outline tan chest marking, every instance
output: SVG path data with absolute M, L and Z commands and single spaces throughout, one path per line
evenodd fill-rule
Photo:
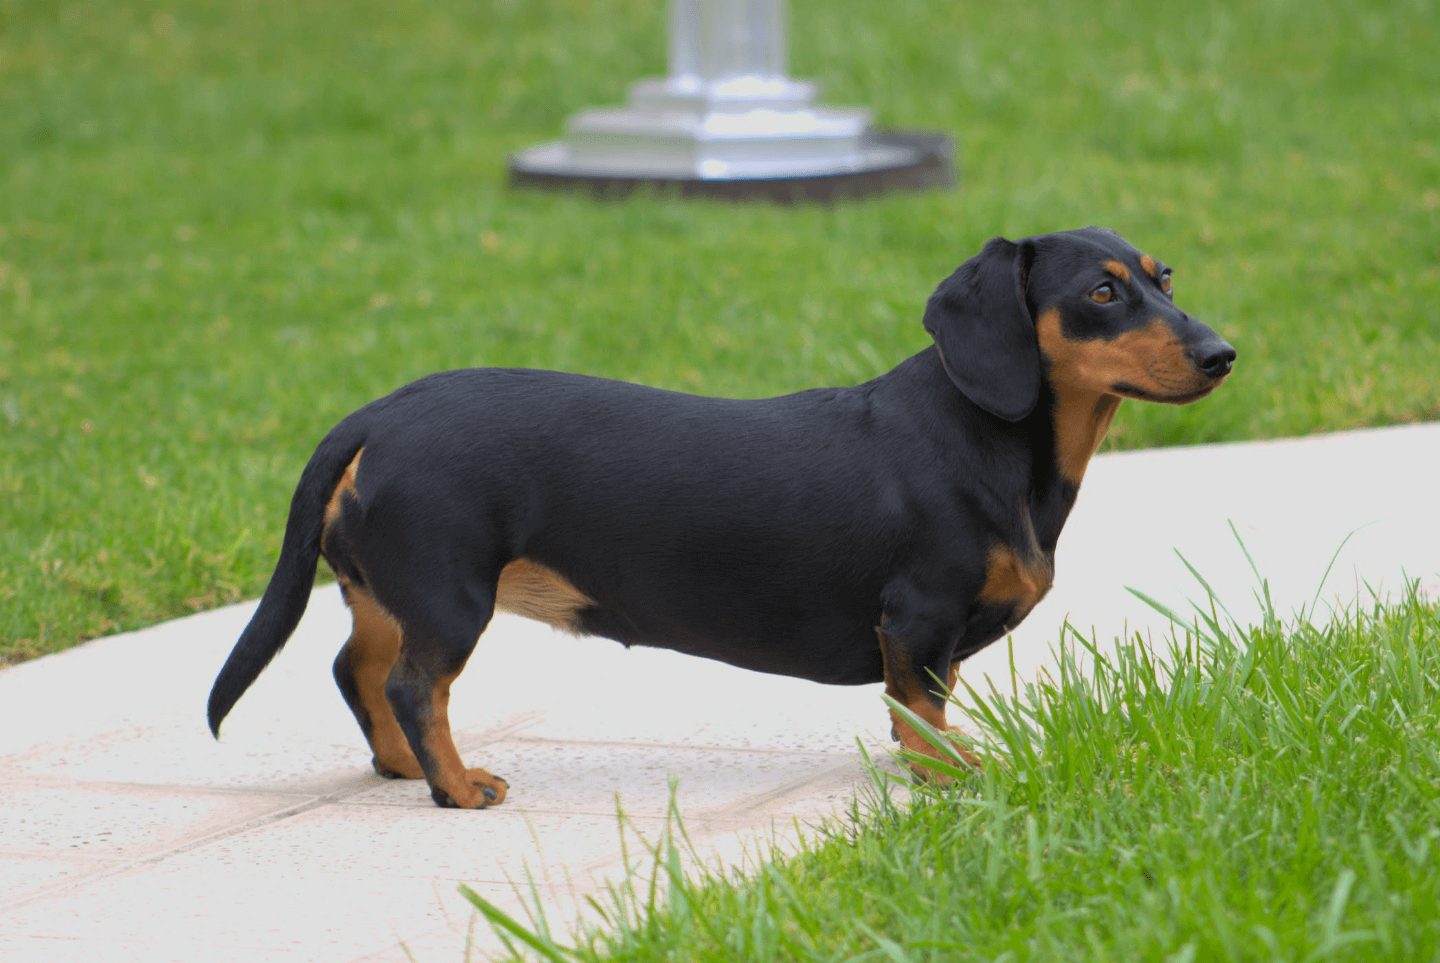
M 1008 604 L 1014 606 L 1014 613 L 1007 623 L 1012 626 L 1022 621 L 1048 592 L 1053 582 L 1053 567 L 1036 545 L 1033 552 L 1027 551 L 1023 556 L 1008 545 L 995 545 L 990 550 L 987 560 L 986 579 L 979 594 L 979 601 L 989 604 Z
M 1033 525 L 1027 500 L 1022 496 L 1018 502 L 1018 514 L 1024 525 L 1025 544 L 1019 549 L 1003 542 L 992 545 L 987 556 L 986 578 L 978 597 L 980 602 L 992 604 L 1008 604 L 1013 606 L 1013 613 L 1006 623 L 1011 627 L 1019 623 L 1048 592 L 1053 582 L 1053 561 L 1041 550 Z
M 1094 395 L 1056 387 L 1055 427 L 1056 431 L 1056 456 L 1060 473 L 1069 481 L 1077 486 L 1081 483 L 1089 461 L 1101 446 L 1121 402 L 1120 398 L 1110 395 Z
M 578 633 L 578 612 L 596 603 L 558 573 L 543 565 L 521 558 L 507 564 L 501 573 L 497 588 L 496 606 L 503 610 L 545 623 L 567 632 Z

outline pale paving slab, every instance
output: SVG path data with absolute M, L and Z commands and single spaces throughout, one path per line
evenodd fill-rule
M 204 729 L 204 706 L 210 683 L 254 607 L 250 603 L 95 642 L 0 672 L 0 958 L 8 960 L 409 960 L 462 960 L 474 917 L 455 885 L 463 880 L 509 912 L 524 905 L 508 881 L 528 879 L 563 921 L 598 881 L 622 876 L 618 795 L 633 869 L 662 829 L 673 774 L 690 834 L 702 858 L 751 862 L 769 846 L 792 847 L 802 825 L 844 807 L 861 772 L 855 740 L 882 756 L 888 724 L 876 687 L 835 688 L 759 675 L 671 653 L 570 638 L 510 617 L 498 618 L 455 688 L 451 712 L 462 753 L 512 780 L 507 804 L 479 814 L 437 810 L 421 784 L 383 781 L 369 770 L 368 753 L 330 678 L 329 664 L 349 629 L 336 589 L 322 586 L 291 643 L 228 718 L 219 744 Z M 1161 636 L 1166 622 L 1122 588 L 1131 584 L 1179 608 L 1199 590 L 1171 549 L 1186 553 L 1242 621 L 1254 618 L 1253 579 L 1226 523 L 1233 520 L 1267 578 L 1281 613 L 1309 603 L 1337 546 L 1357 528 L 1320 595 L 1351 601 L 1361 580 L 1398 589 L 1403 571 L 1440 590 L 1440 511 L 1433 482 L 1440 463 L 1440 424 L 1278 442 L 1105 455 L 1096 459 L 1059 548 L 1056 588 L 1013 637 L 1015 663 L 1025 679 L 1044 669 L 1063 618 L 1109 638 L 1127 628 Z M 971 660 L 965 678 L 1008 680 L 1008 653 L 1002 644 Z M 472 932 L 476 950 L 497 945 L 484 925 Z
M 569 638 L 522 620 L 500 617 L 485 641 L 487 659 L 456 686 L 453 714 L 461 749 L 510 775 L 518 791 L 508 804 L 489 812 L 460 814 L 436 809 L 420 783 L 385 781 L 369 771 L 368 753 L 329 676 L 329 661 L 349 627 L 334 588 L 320 588 L 293 642 L 235 710 L 218 745 L 204 731 L 203 708 L 210 681 L 254 606 L 212 613 L 86 646 L 0 674 L 0 726 L 8 733 L 0 786 L 18 786 L 8 810 L 21 820 L 48 811 L 33 835 L 128 858 L 91 859 L 76 867 L 0 843 L 0 860 L 22 872 L 0 900 L 0 934 L 15 947 L 7 959 L 245 959 L 263 947 L 294 958 L 350 959 L 433 946 L 442 960 L 462 957 L 472 912 L 455 887 L 465 880 L 503 907 L 522 910 L 511 884 L 535 877 L 543 897 L 567 919 L 594 883 L 590 872 L 619 872 L 617 794 L 627 813 L 633 855 L 645 853 L 637 839 L 658 837 L 672 773 L 679 775 L 682 799 L 695 798 L 691 834 L 738 857 L 745 846 L 735 827 L 781 823 L 843 805 L 858 774 L 852 736 L 801 754 L 763 750 L 710 748 L 690 730 L 715 724 L 691 710 L 688 725 L 666 727 L 664 700 L 651 704 L 626 744 L 597 741 L 591 720 L 624 718 L 636 692 L 655 692 L 665 675 L 636 677 L 629 655 L 615 644 Z M 524 736 L 556 704 L 579 711 L 574 722 L 587 738 L 572 744 Z M 523 698 L 495 680 L 532 674 L 535 664 L 568 666 L 567 675 Z M 745 689 L 744 672 L 708 698 L 740 702 L 752 725 L 764 704 Z M 84 691 L 75 716 L 46 687 Z M 194 827 L 172 821 L 170 814 L 192 812 L 201 801 Z M 474 945 L 495 945 L 488 928 L 480 927 Z M 132 813 L 136 801 L 154 798 L 153 812 Z M 95 672 L 77 655 L 97 652 Z
M 432 885 L 432 881 L 388 874 L 366 876 L 294 864 L 270 874 L 178 861 L 168 861 L 97 880 L 63 898 L 54 897 L 21 905 L 5 912 L 3 935 L 16 949 L 6 960 L 46 960 L 62 958 L 55 946 L 86 950 L 75 957 L 93 960 L 253 960 L 270 958 L 272 953 L 284 958 L 353 960 L 417 935 L 466 921 L 468 905 L 455 896 L 453 881 Z M 519 910 L 520 903 L 510 887 L 485 887 L 486 895 L 507 909 Z
M 136 786 L 114 783 L 78 783 L 50 779 L 0 786 L 0 845 L 4 852 L 40 856 L 79 856 L 103 859 L 133 859 L 161 852 L 233 827 L 300 808 L 311 801 L 311 797 L 266 793 L 220 793 L 151 786 Z

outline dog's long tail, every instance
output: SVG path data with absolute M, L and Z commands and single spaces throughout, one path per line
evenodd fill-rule
M 239 699 L 290 638 L 306 609 L 318 566 L 326 505 L 349 463 L 362 446 L 365 435 L 364 421 L 358 412 L 337 425 L 319 445 L 301 475 L 291 503 L 278 562 L 257 609 L 217 677 L 209 697 L 208 720 L 211 733 L 218 738 L 220 724 Z

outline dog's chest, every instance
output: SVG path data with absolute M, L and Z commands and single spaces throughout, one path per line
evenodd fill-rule
M 1053 556 L 1033 545 L 1021 552 L 1007 545 L 997 545 L 990 550 L 987 560 L 985 581 L 977 598 L 980 603 L 1010 610 L 1003 622 L 1007 630 L 1021 622 L 1048 592 L 1053 582 Z

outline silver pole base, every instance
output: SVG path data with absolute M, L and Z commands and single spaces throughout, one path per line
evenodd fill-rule
M 809 174 L 716 177 L 656 175 L 634 170 L 598 170 L 570 165 L 564 142 L 542 145 L 510 158 L 510 185 L 515 188 L 587 192 L 599 198 L 620 198 L 643 188 L 684 196 L 739 201 L 766 201 L 780 203 L 828 202 L 875 195 L 899 190 L 911 191 L 947 188 L 955 183 L 952 140 L 937 133 L 870 129 L 863 134 L 858 152 L 863 161 L 854 168 Z
M 780 78 L 746 76 L 715 83 L 684 83 L 684 78 L 636 83 L 631 89 L 628 106 L 588 109 L 569 119 L 565 141 L 540 146 L 517 156 L 516 163 L 530 169 L 594 175 L 718 179 L 806 176 L 858 171 L 867 167 L 892 166 L 914 159 L 902 149 L 860 142 L 869 125 L 869 112 L 862 109 L 824 109 L 813 106 L 814 86 Z

